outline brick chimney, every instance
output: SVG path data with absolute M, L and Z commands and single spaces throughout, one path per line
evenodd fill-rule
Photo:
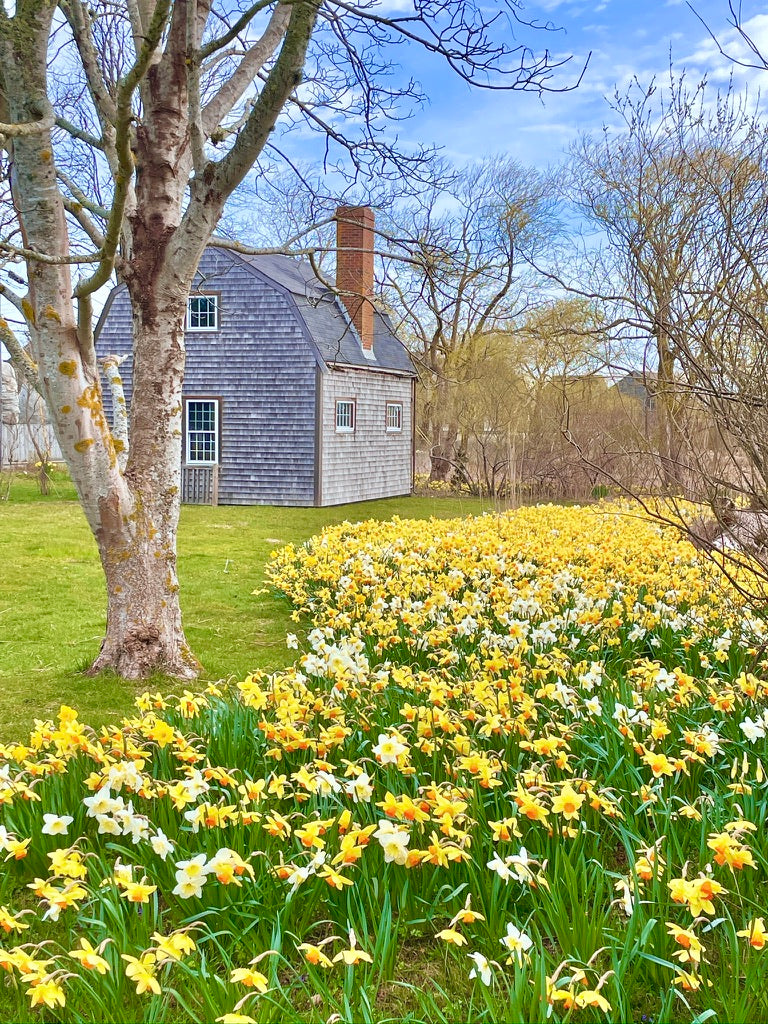
M 359 335 L 365 352 L 373 353 L 374 317 L 373 295 L 374 275 L 374 213 L 371 208 L 363 206 L 340 206 L 336 210 L 337 241 L 336 286 Z

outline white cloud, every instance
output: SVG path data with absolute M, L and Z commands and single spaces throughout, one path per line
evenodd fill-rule
M 684 63 L 698 64 L 714 70 L 722 66 L 735 67 L 740 63 L 750 65 L 759 63 L 760 59 L 751 48 L 750 43 L 768 61 L 768 15 L 761 14 L 748 19 L 742 25 L 743 34 L 732 27 L 720 33 L 713 27 L 715 38 L 705 37 L 688 57 L 684 58 Z
M 375 13 L 384 15 L 404 13 L 414 13 L 414 4 L 413 0 L 382 0 L 381 4 L 377 7 Z

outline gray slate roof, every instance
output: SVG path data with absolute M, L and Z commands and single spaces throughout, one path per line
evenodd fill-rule
M 367 357 L 364 353 L 356 330 L 349 318 L 343 303 L 316 276 L 310 263 L 282 255 L 243 255 L 229 250 L 230 255 L 235 256 L 261 276 L 274 283 L 292 295 L 302 318 L 322 360 L 327 364 L 352 366 L 392 371 L 415 376 L 415 370 L 405 346 L 397 338 L 387 317 L 376 311 L 374 318 L 374 358 Z

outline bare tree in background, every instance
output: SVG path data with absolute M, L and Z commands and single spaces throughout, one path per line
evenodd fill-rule
M 510 328 L 535 298 L 536 284 L 529 262 L 547 248 L 556 233 L 550 186 L 543 176 L 508 157 L 494 157 L 459 170 L 448 184 L 425 190 L 419 198 L 393 212 L 387 230 L 389 251 L 404 258 L 385 261 L 383 285 L 399 332 L 408 341 L 419 371 L 422 385 L 419 424 L 421 440 L 429 454 L 431 481 L 444 481 L 464 471 L 465 455 L 459 410 L 462 404 L 461 391 L 477 374 L 499 333 Z
M 600 447 L 606 418 L 600 415 L 607 402 L 608 384 L 600 374 L 606 364 L 606 343 L 593 310 L 584 301 L 560 299 L 544 301 L 527 311 L 503 331 L 467 344 L 463 355 L 463 380 L 454 382 L 452 415 L 457 425 L 460 442 L 458 462 L 462 482 L 475 492 L 512 501 L 536 499 L 588 498 L 595 485 L 597 469 L 591 471 L 563 435 L 574 435 L 601 466 L 606 449 Z
M 609 340 L 602 328 L 601 316 L 590 302 L 572 297 L 559 297 L 529 311 L 515 330 L 513 361 L 528 386 L 528 419 L 525 458 L 520 467 L 525 497 L 587 500 L 595 487 L 611 441 L 605 435 L 606 418 L 600 413 L 615 406 L 614 396 L 609 396 L 605 371 L 611 360 Z M 588 467 L 583 455 L 588 450 L 596 464 Z
M 612 106 L 620 121 L 619 131 L 582 139 L 572 150 L 566 192 L 587 221 L 601 232 L 600 249 L 586 254 L 591 263 L 591 282 L 583 286 L 588 293 L 591 287 L 604 308 L 606 319 L 652 340 L 652 350 L 643 354 L 643 365 L 654 370 L 646 379 L 656 398 L 659 428 L 658 449 L 662 487 L 671 492 L 679 491 L 684 485 L 684 408 L 675 380 L 678 355 L 675 340 L 685 328 L 687 309 L 681 293 L 697 279 L 696 253 L 705 239 L 708 214 L 707 198 L 689 172 L 692 159 L 713 126 L 706 124 L 703 88 L 690 97 L 682 81 L 673 81 L 666 95 L 653 85 L 646 89 L 635 83 L 626 96 L 616 98 Z
M 700 543 L 742 549 L 757 558 L 751 579 L 763 586 L 768 574 L 768 435 L 768 125 L 732 91 L 712 97 L 703 83 L 691 92 L 677 79 L 663 97 L 638 87 L 616 106 L 624 121 L 622 135 L 582 143 L 575 152 L 570 181 L 571 196 L 603 234 L 604 244 L 593 260 L 591 282 L 569 285 L 601 301 L 610 325 L 652 339 L 654 374 L 647 374 L 646 385 L 658 402 L 663 428 L 659 456 L 667 489 L 707 503 L 719 523 L 713 531 L 681 506 L 671 516 Z
M 442 58 L 462 79 L 485 88 L 544 90 L 558 87 L 553 76 L 563 62 L 520 42 L 515 33 L 534 27 L 520 18 L 517 0 L 503 0 L 490 8 L 477 0 L 424 0 L 402 15 L 375 0 L 245 0 L 220 6 L 213 0 L 95 0 L 19 0 L 14 8 L 0 7 L 0 134 L 12 165 L 13 200 L 22 244 L 6 239 L 1 250 L 26 262 L 28 292 L 12 296 L 25 319 L 31 343 L 27 353 L 9 331 L 3 337 L 24 377 L 41 390 L 99 550 L 107 581 L 107 631 L 93 670 L 109 668 L 126 677 L 141 677 L 158 670 L 189 678 L 200 670 L 182 632 L 176 566 L 186 299 L 201 255 L 219 222 L 226 200 L 262 154 L 279 155 L 284 134 L 300 123 L 323 133 L 353 172 L 402 173 L 419 165 L 394 146 L 392 122 L 418 93 L 414 83 L 397 84 L 390 55 L 397 44 L 415 45 Z M 115 274 L 126 284 L 133 309 L 134 371 L 130 451 L 124 471 L 104 409 L 93 337 L 92 295 Z

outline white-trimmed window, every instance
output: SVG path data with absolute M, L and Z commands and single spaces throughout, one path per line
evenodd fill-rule
M 187 304 L 187 315 L 186 330 L 191 331 L 218 331 L 219 315 L 219 296 L 215 294 L 193 294 L 188 297 Z
M 403 403 L 388 403 L 386 405 L 386 432 L 401 432 L 403 427 Z
M 186 428 L 185 449 L 186 463 L 190 465 L 213 465 L 219 462 L 219 401 L 215 399 L 186 399 L 185 404 L 185 416 Z
M 342 399 L 336 401 L 335 412 L 335 426 L 336 432 L 353 432 L 355 428 L 356 406 L 354 399 Z

